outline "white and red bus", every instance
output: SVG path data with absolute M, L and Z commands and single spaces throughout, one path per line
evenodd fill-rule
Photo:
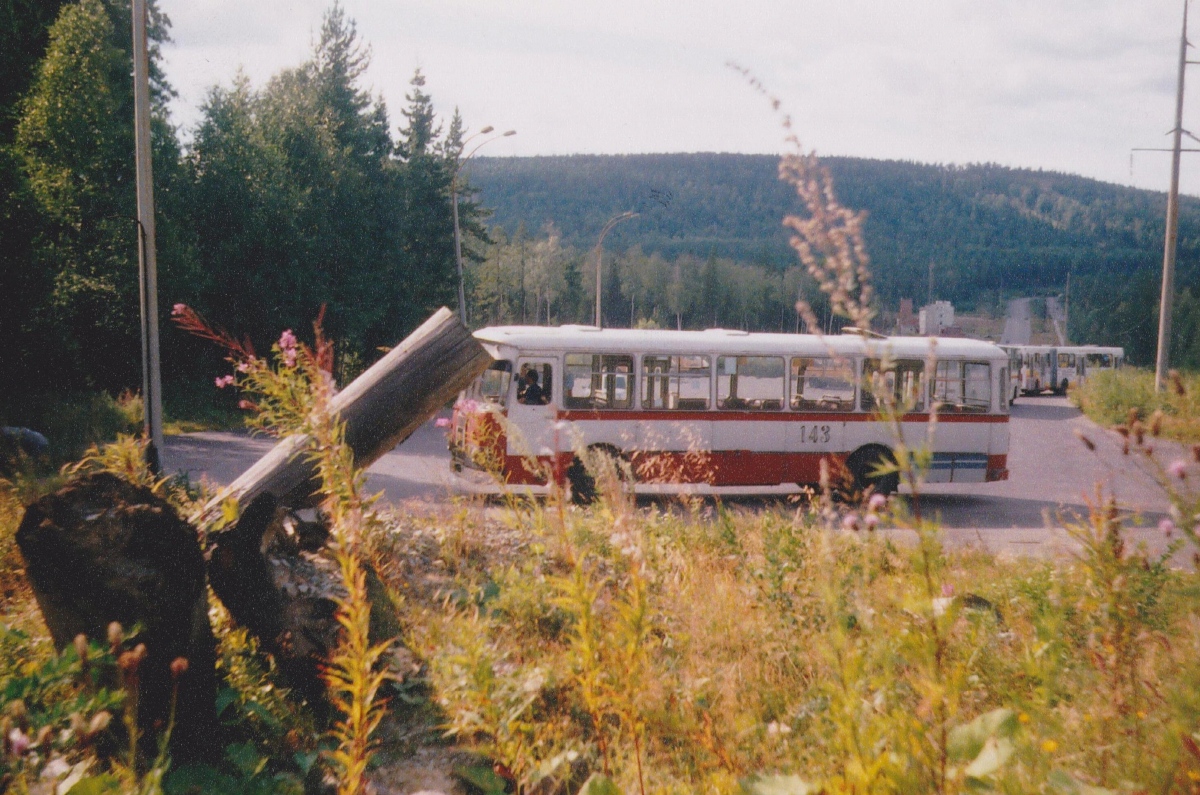
M 1122 347 L 1086 345 L 1080 346 L 1001 345 L 1010 357 L 1010 373 L 1012 381 L 1012 401 L 1020 395 L 1039 395 L 1048 389 L 1057 395 L 1064 395 L 1070 387 L 1081 384 L 1093 373 L 1105 370 L 1119 369 L 1123 364 L 1124 352 Z
M 931 407 L 937 411 L 930 482 L 985 482 L 1007 479 L 1009 358 L 998 346 L 977 340 L 916 337 L 865 338 L 859 334 L 824 337 L 715 329 L 696 331 L 600 329 L 586 326 L 541 327 L 507 326 L 481 329 L 474 334 L 496 361 L 456 402 L 450 438 L 453 466 L 490 469 L 511 484 L 545 483 L 546 474 L 573 481 L 580 468 L 574 451 L 598 448 L 629 461 L 640 479 L 742 487 L 818 483 L 821 458 L 844 466 L 860 485 L 887 491 L 896 489 L 896 475 L 873 480 L 878 463 L 891 457 L 893 430 L 879 418 L 871 388 L 872 373 L 885 369 L 884 380 L 900 402 L 913 408 L 900 422 L 906 444 L 915 447 L 926 443 Z

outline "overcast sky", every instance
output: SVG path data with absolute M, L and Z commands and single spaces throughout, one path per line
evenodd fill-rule
M 755 72 L 785 103 L 805 144 L 822 154 L 963 164 L 986 162 L 1067 172 L 1164 191 L 1170 178 L 1168 153 L 1136 153 L 1131 169 L 1130 148 L 1169 146 L 1183 0 L 728 0 L 344 0 L 343 5 L 374 54 L 366 82 L 384 100 L 397 123 L 413 70 L 421 67 L 438 110 L 448 116 L 458 105 L 469 127 L 515 128 L 518 135 L 489 144 L 484 153 L 496 155 L 723 151 L 753 153 L 780 152 L 782 132 L 766 101 L 724 64 L 734 60 Z M 228 85 L 240 65 L 257 87 L 278 71 L 305 60 L 329 0 L 159 0 L 172 20 L 174 43 L 164 49 L 167 73 L 180 95 L 173 112 L 187 134 L 210 85 Z M 1200 136 L 1200 70 L 1190 67 L 1191 95 L 1185 104 L 1184 127 L 1194 124 Z M 1200 195 L 1199 155 L 1185 155 L 1182 189 Z

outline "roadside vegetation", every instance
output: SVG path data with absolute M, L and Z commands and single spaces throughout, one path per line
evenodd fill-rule
M 1161 393 L 1154 390 L 1154 374 L 1152 370 L 1126 367 L 1120 370 L 1100 372 L 1088 378 L 1082 386 L 1072 391 L 1071 398 L 1088 417 L 1103 427 L 1111 427 L 1127 423 L 1138 418 L 1144 423 L 1157 422 L 1162 438 L 1189 443 L 1200 443 L 1200 374 L 1171 372 L 1165 389 Z
M 210 769 L 158 767 L 164 792 L 296 792 L 314 763 L 348 776 L 376 755 L 375 777 L 386 778 L 389 763 L 421 749 L 455 748 L 453 772 L 470 792 L 576 792 L 590 779 L 588 792 L 1118 792 L 1195 792 L 1200 779 L 1200 579 L 1165 563 L 1190 534 L 1166 526 L 1178 538 L 1163 557 L 1129 547 L 1119 508 L 1098 494 L 1089 522 L 1068 528 L 1076 553 L 1053 561 L 997 557 L 983 549 L 943 550 L 937 529 L 910 516 L 902 502 L 877 499 L 854 510 L 820 498 L 751 512 L 693 499 L 638 508 L 611 473 L 599 471 L 600 501 L 586 510 L 569 504 L 561 492 L 546 500 L 464 501 L 428 513 L 381 514 L 344 547 L 375 561 L 393 594 L 412 663 L 385 687 L 377 681 L 348 686 L 371 648 L 347 642 L 336 687 L 360 708 L 340 707 L 344 715 L 376 716 L 381 703 L 390 711 L 375 745 L 366 741 L 371 722 L 322 733 L 310 712 L 290 701 L 244 631 L 231 626 L 214 600 L 228 741 L 225 762 Z M 13 482 L 0 491 L 0 624 L 0 684 L 5 739 L 0 773 L 8 785 L 86 770 L 120 791 L 136 791 L 128 757 L 127 691 L 112 671 L 132 642 L 55 653 L 23 580 L 12 538 L 26 494 Z M 130 462 L 130 442 L 94 457 L 90 465 L 123 470 Z M 1200 480 L 1200 464 L 1186 462 L 1182 485 Z M 336 469 L 336 444 L 327 449 L 330 476 L 349 483 Z M 163 486 L 178 501 L 188 493 Z
M 147 653 L 136 628 L 112 624 L 104 638 L 83 637 L 55 650 L 26 579 L 13 537 L 29 502 L 79 473 L 108 472 L 152 490 L 206 534 L 212 493 L 180 479 L 158 479 L 143 467 L 143 441 L 118 432 L 137 422 L 136 400 L 102 400 L 83 414 L 103 418 L 89 438 L 117 437 L 56 474 L 47 462 L 20 461 L 0 484 L 0 789 L 19 793 L 274 793 L 383 791 L 395 766 L 413 758 L 440 760 L 470 795 L 715 792 L 750 794 L 964 792 L 1200 792 L 1200 579 L 1167 563 L 1185 547 L 1200 551 L 1200 448 L 1189 458 L 1163 462 L 1160 481 L 1175 507 L 1159 528 L 1171 541 L 1161 557 L 1129 545 L 1121 508 L 1098 491 L 1088 521 L 1066 528 L 1074 554 L 1046 561 L 997 557 L 983 549 L 945 550 L 938 528 L 902 502 L 868 494 L 863 504 L 834 503 L 832 474 L 809 499 L 749 513 L 690 498 L 639 509 L 609 463 L 593 462 L 599 501 L 589 508 L 573 506 L 562 488 L 537 501 L 504 490 L 499 504 L 461 500 L 441 509 L 378 512 L 329 405 L 335 389 L 335 348 L 318 325 L 308 346 L 285 330 L 265 356 L 178 306 L 175 313 L 225 350 L 217 386 L 237 388 L 256 428 L 276 436 L 307 435 L 332 560 L 343 587 L 331 597 L 342 636 L 323 669 L 329 709 L 316 711 L 283 688 L 271 661 L 211 594 L 209 619 L 218 642 L 220 757 L 204 763 L 175 764 L 165 750 L 138 745 L 139 668 Z M 828 172 L 798 145 L 782 160 L 780 172 L 806 206 L 807 214 L 784 219 L 800 262 L 831 311 L 866 330 L 874 313 L 862 215 L 837 203 Z M 336 5 L 320 35 L 326 58 L 276 80 L 260 95 L 242 84 L 212 94 L 205 133 L 218 140 L 222 122 L 263 135 L 260 113 L 294 111 L 313 85 L 342 99 L 344 128 L 365 133 L 334 153 L 380 156 L 382 111 L 350 89 L 362 62 Z M 54 41 L 107 33 L 108 6 L 88 0 L 70 8 Z M 1144 456 L 1164 426 L 1151 417 L 1124 417 L 1123 433 Z M 895 472 L 917 492 L 928 454 L 904 448 L 897 435 Z M 388 611 L 398 619 L 402 636 L 371 642 L 371 612 Z M 274 147 L 251 135 L 272 173 L 289 182 Z M 375 567 L 391 598 L 370 600 L 365 571 Z M 243 286 L 236 294 L 253 309 L 270 286 Z M 823 323 L 811 301 L 796 308 L 810 329 Z M 905 407 L 880 402 L 881 420 L 894 423 Z M 169 667 L 176 683 L 188 675 L 189 661 L 179 657 Z M 401 145 L 406 166 L 418 156 L 411 138 Z M 433 118 L 407 119 L 424 137 Z M 212 523 L 236 521 L 236 510 L 222 510 Z M 414 108 L 429 106 L 414 80 Z

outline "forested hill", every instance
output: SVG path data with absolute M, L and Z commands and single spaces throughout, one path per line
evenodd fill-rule
M 970 307 L 984 295 L 996 296 L 1062 290 L 1069 274 L 1082 285 L 1097 277 L 1156 272 L 1161 265 L 1165 195 L 1064 174 L 981 165 L 960 167 L 849 158 L 827 158 L 842 203 L 868 212 L 866 237 L 882 299 L 892 305 L 902 296 L 925 299 L 932 262 L 937 296 Z M 635 244 L 669 258 L 685 252 L 702 257 L 714 255 L 776 268 L 796 263 L 779 220 L 798 208 L 793 191 L 778 180 L 775 155 L 702 154 L 598 155 L 474 159 L 470 165 L 469 182 L 479 189 L 479 202 L 494 210 L 493 222 L 512 233 L 522 222 L 531 234 L 553 221 L 569 245 L 592 248 L 607 219 L 628 209 L 641 211 L 639 218 L 616 227 L 605 244 L 616 251 Z M 1200 202 L 1189 198 L 1182 203 L 1179 260 L 1185 280 L 1200 261 Z

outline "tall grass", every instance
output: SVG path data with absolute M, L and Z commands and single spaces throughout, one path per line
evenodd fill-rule
M 1109 427 L 1126 422 L 1132 410 L 1142 421 L 1146 421 L 1158 411 L 1162 414 L 1162 435 L 1166 438 L 1193 443 L 1200 442 L 1200 374 L 1181 374 L 1173 372 L 1166 389 L 1162 392 L 1155 393 L 1153 371 L 1127 367 L 1119 370 L 1099 372 L 1089 376 L 1085 383 L 1071 392 L 1072 399 L 1092 420 L 1105 427 Z
M 141 398 L 129 392 L 116 397 L 104 392 L 62 395 L 43 394 L 23 397 L 18 401 L 0 401 L 0 425 L 28 427 L 46 436 L 50 444 L 50 458 L 60 463 L 78 458 L 92 445 L 115 440 L 119 434 L 136 432 L 141 422 Z
M 425 657 L 447 732 L 491 757 L 516 791 L 576 788 L 593 772 L 605 774 L 625 792 L 740 791 L 743 786 L 773 786 L 789 775 L 829 792 L 1041 791 L 1064 777 L 1081 785 L 1172 791 L 1200 773 L 1184 739 L 1200 731 L 1195 690 L 1200 686 L 1200 580 L 1129 547 L 1109 502 L 1099 502 L 1090 522 L 1073 530 L 1081 542 L 1079 558 L 1050 562 L 998 558 L 979 550 L 944 551 L 933 533 L 890 538 L 829 525 L 816 510 L 720 511 L 710 519 L 697 519 L 673 506 L 627 509 L 604 501 L 590 510 L 544 505 L 525 517 L 478 514 L 475 533 L 509 537 L 507 554 L 461 560 L 462 539 L 442 551 L 455 575 L 438 594 L 410 595 L 404 612 L 413 646 Z

